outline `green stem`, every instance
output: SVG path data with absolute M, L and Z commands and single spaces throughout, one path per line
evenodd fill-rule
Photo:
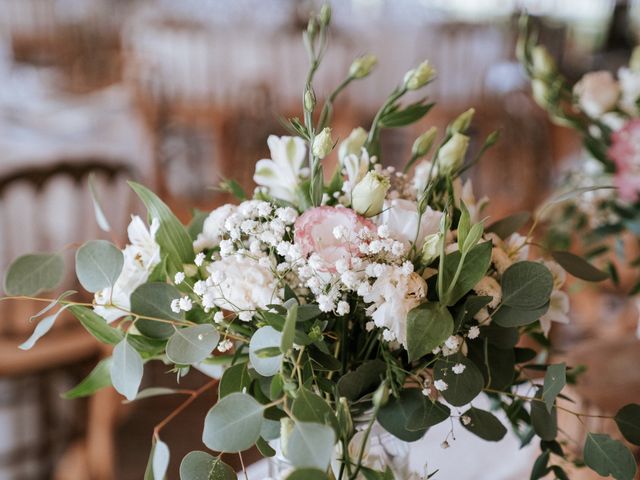
M 354 77 L 349 76 L 340 83 L 327 99 L 324 104 L 320 116 L 318 124 L 318 131 L 322 130 L 327 126 L 331 119 L 332 114 L 331 112 L 333 104 L 339 94 L 350 84 Z

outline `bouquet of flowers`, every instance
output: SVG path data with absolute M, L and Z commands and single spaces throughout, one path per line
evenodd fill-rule
M 518 52 L 519 57 L 531 79 L 533 96 L 537 103 L 549 112 L 550 117 L 555 123 L 574 129 L 581 135 L 587 155 L 570 171 L 564 184 L 568 190 L 580 195 L 574 195 L 551 212 L 551 241 L 558 245 L 568 246 L 577 230 L 591 249 L 587 256 L 595 258 L 607 252 L 610 246 L 596 244 L 613 236 L 619 243 L 618 251 L 623 251 L 621 236 L 627 231 L 636 237 L 640 234 L 640 48 L 635 49 L 627 66 L 620 68 L 616 78 L 608 71 L 588 72 L 573 86 L 563 77 L 547 50 L 536 42 L 524 17 Z M 615 266 L 610 261 L 608 266 L 612 280 L 616 281 L 618 276 Z M 630 264 L 637 266 L 639 259 L 627 258 Z M 632 293 L 640 292 L 640 281 L 632 289 Z
M 31 348 L 66 309 L 100 342 L 114 345 L 112 356 L 102 361 L 67 397 L 85 396 L 109 384 L 129 400 L 169 392 L 152 388 L 139 391 L 145 363 L 156 361 L 170 366 L 180 379 L 193 368 L 223 365 L 223 376 L 195 391 L 176 413 L 209 389 L 217 387 L 218 399 L 203 420 L 202 442 L 212 452 L 192 451 L 181 461 L 180 479 L 217 478 L 236 479 L 236 473 L 211 452 L 241 453 L 255 445 L 264 456 L 280 455 L 286 465 L 279 474 L 285 479 L 413 479 L 433 477 L 435 473 L 409 471 L 408 462 L 373 437 L 386 434 L 408 443 L 422 438 L 433 425 L 449 421 L 487 441 L 498 441 L 506 435 L 508 426 L 527 444 L 539 436 L 542 453 L 534 466 L 533 479 L 553 471 L 558 478 L 568 478 L 561 466 L 582 456 L 563 448 L 556 419 L 558 409 L 582 416 L 561 403 L 564 384 L 575 381 L 576 369 L 547 362 L 545 335 L 552 321 L 567 321 L 568 300 L 562 289 L 565 273 L 554 261 L 529 260 L 529 238 L 516 233 L 529 219 L 519 214 L 485 226 L 482 211 L 485 200 L 475 200 L 470 183 L 463 183 L 460 176 L 497 137 L 491 134 L 476 158 L 465 163 L 472 109 L 452 121 L 440 139 L 434 127 L 418 138 L 403 172 L 381 165 L 379 141 L 381 129 L 402 127 L 423 118 L 432 106 L 424 100 L 404 105 L 400 98 L 429 84 L 436 73 L 427 61 L 408 72 L 377 113 L 369 129 L 357 128 L 337 147 L 339 165 L 325 182 L 325 159 L 336 146 L 329 127 L 334 99 L 349 84 L 368 75 L 377 61 L 370 54 L 355 60 L 345 79 L 317 111 L 312 81 L 326 47 L 330 11 L 326 6 L 309 21 L 304 37 L 311 63 L 303 96 L 304 119 L 287 122 L 294 136 L 268 138 L 271 158 L 257 161 L 254 179 L 258 186 L 250 199 L 233 180 L 224 185 L 238 196 L 240 203 L 224 205 L 184 227 L 160 199 L 140 184 L 130 183 L 148 209 L 149 226 L 135 216 L 128 229 L 130 243 L 123 250 L 104 240 L 88 241 L 76 251 L 75 272 L 82 287 L 95 295 L 92 303 L 74 302 L 66 291 L 33 317 L 46 316 L 21 348 Z M 8 295 L 30 297 L 55 288 L 62 277 L 63 263 L 59 254 L 31 254 L 17 259 L 6 272 L 5 290 Z M 589 434 L 584 447 L 584 462 L 599 473 L 629 480 L 635 475 L 635 460 L 623 443 L 603 434 Z M 171 415 L 154 430 L 147 478 L 165 478 L 170 450 L 160 436 Z M 614 417 L 628 441 L 639 443 L 640 405 L 629 405 Z M 566 252 L 560 259 L 570 271 L 583 267 L 578 258 Z M 483 394 L 504 420 L 473 403 Z M 526 336 L 541 346 L 537 349 L 525 348 L 519 341 Z M 99 224 L 106 224 L 96 198 Z

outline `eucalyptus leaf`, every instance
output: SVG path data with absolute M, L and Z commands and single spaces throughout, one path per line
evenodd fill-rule
M 550 450 L 546 450 L 541 453 L 534 463 L 531 474 L 530 480 L 539 480 L 543 478 L 549 471 L 548 465 L 550 454 Z
M 148 189 L 140 184 L 133 182 L 128 182 L 131 187 L 144 203 L 148 211 L 149 217 L 158 219 L 160 223 L 158 231 L 156 235 L 156 240 L 160 246 L 162 251 L 168 253 L 168 261 L 175 271 L 182 271 L 183 264 L 193 263 L 194 253 L 192 242 L 186 229 L 171 211 L 164 202 Z
M 220 340 L 220 334 L 212 324 L 203 324 L 184 328 L 176 328 L 175 332 L 169 339 L 167 343 L 166 352 L 167 358 L 175 364 L 186 365 L 198 363 L 210 356 Z
M 583 453 L 585 464 L 600 475 L 606 477 L 610 475 L 617 480 L 633 480 L 636 473 L 636 463 L 634 458 L 630 451 L 620 442 L 612 438 L 605 434 L 595 434 L 588 431 Z
M 542 387 L 540 387 L 537 392 L 536 397 L 538 400 L 531 401 L 531 423 L 536 434 L 544 441 L 553 441 L 556 437 L 558 432 L 557 423 L 557 411 L 555 405 L 549 413 L 542 399 Z
M 221 457 L 215 457 L 206 452 L 198 451 L 192 451 L 185 456 L 182 461 L 180 467 L 180 480 L 237 480 L 237 476 L 233 469 L 228 465 L 222 462 Z
M 332 457 L 336 440 L 334 430 L 329 426 L 316 423 L 302 422 L 295 422 L 293 429 L 290 434 L 287 444 L 286 453 L 286 458 L 297 468 L 313 468 L 324 471 L 328 468 Z
M 416 411 L 420 410 L 421 414 L 417 414 L 419 420 L 425 421 L 426 402 L 429 402 L 418 388 L 410 388 L 401 390 L 398 397 L 391 397 L 386 405 L 380 408 L 376 417 L 381 426 L 390 433 L 401 440 L 407 442 L 413 442 L 422 438 L 429 427 L 425 424 L 419 426 L 411 422 L 414 420 L 413 416 Z
M 45 334 L 49 332 L 54 325 L 59 315 L 65 311 L 70 305 L 67 305 L 62 307 L 57 311 L 38 322 L 31 336 L 24 342 L 18 347 L 22 350 L 28 350 L 32 348 L 40 338 L 42 338 Z
M 407 348 L 410 362 L 432 352 L 435 348 L 441 345 L 453 332 L 454 322 L 450 312 L 447 308 L 439 304 L 429 302 L 420 305 L 409 311 L 407 315 Z
M 148 398 L 160 396 L 170 395 L 184 393 L 179 391 L 175 389 L 164 387 L 150 387 L 145 389 L 140 390 L 133 401 L 136 401 Z M 125 400 L 124 403 L 132 403 L 128 400 Z
M 464 265 L 456 283 L 447 300 L 447 305 L 452 306 L 458 303 L 462 297 L 468 293 L 487 273 L 491 260 L 492 242 L 483 242 L 472 248 L 465 256 Z M 450 285 L 453 281 L 453 279 L 462 255 L 460 251 L 456 251 L 445 256 L 444 279 L 444 285 Z
M 58 305 L 60 301 L 78 292 L 74 290 L 67 290 L 61 294 L 55 299 L 48 304 L 42 309 L 35 314 L 31 316 L 29 320 L 33 321 L 51 310 L 57 305 Z
M 111 369 L 111 382 L 115 389 L 129 400 L 135 399 L 143 376 L 143 361 L 139 354 L 128 342 L 125 338 L 114 347 L 113 354 L 113 359 Z
M 494 233 L 502 239 L 505 239 L 522 228 L 530 219 L 530 214 L 527 212 L 517 212 L 492 224 L 487 228 L 487 232 Z
M 635 445 L 640 445 L 640 405 L 636 404 L 628 404 L 620 409 L 615 416 L 614 419 L 620 431 L 626 440 Z
M 105 288 L 113 287 L 121 272 L 123 267 L 124 259 L 123 253 L 118 248 L 108 241 L 102 240 L 91 240 L 82 245 L 76 252 L 76 275 L 81 285 L 89 292 L 97 292 Z
M 459 352 L 452 355 L 440 358 L 436 362 L 434 366 L 434 379 L 443 381 L 447 384 L 447 388 L 440 393 L 448 403 L 454 406 L 461 406 L 467 404 L 477 397 L 484 387 L 484 379 L 482 374 L 476 365 L 469 359 Z M 457 364 L 461 364 L 465 367 L 463 372 L 459 374 L 453 373 L 453 366 Z
M 316 304 L 306 304 L 302 305 L 299 305 L 297 309 L 297 322 L 305 322 L 316 318 L 322 314 L 322 312 Z
M 503 304 L 496 310 L 492 317 L 494 323 L 505 328 L 525 326 L 533 323 L 541 318 L 548 310 L 550 306 L 549 300 L 548 302 L 541 306 L 541 307 L 529 310 L 511 307 Z
M 557 364 L 551 365 L 547 368 L 544 379 L 544 385 L 542 394 L 542 398 L 545 404 L 549 413 L 555 402 L 556 398 L 566 384 L 566 365 L 564 364 Z
M 95 216 L 97 223 L 101 230 L 108 232 L 112 229 L 111 228 L 102 208 L 99 200 L 95 186 L 95 177 L 94 173 L 90 173 L 88 181 L 89 189 L 94 209 Z
M 298 304 L 294 302 L 290 307 L 289 306 L 281 337 L 280 349 L 282 353 L 286 353 L 292 348 L 294 339 L 298 308 Z
M 269 325 L 258 329 L 251 338 L 249 346 L 249 355 L 251 364 L 260 375 L 267 377 L 274 375 L 279 370 L 282 359 L 282 355 L 267 357 L 262 357 L 256 353 L 263 349 L 275 347 L 279 349 L 281 345 L 282 334 Z
M 245 388 L 249 388 L 251 382 L 251 378 L 249 375 L 246 362 L 233 365 L 225 370 L 220 380 L 218 391 L 219 398 L 222 398 L 234 392 L 241 392 Z
M 39 253 L 34 254 L 29 254 L 18 257 L 8 268 L 4 278 L 4 290 L 7 295 L 12 296 L 34 296 L 41 292 L 55 289 L 59 285 L 63 278 L 64 272 L 64 261 L 61 255 L 57 254 Z
M 549 301 L 550 295 L 553 289 L 553 278 L 550 272 L 543 264 L 529 261 L 522 261 L 513 264 L 505 271 L 502 277 L 502 303 L 507 306 L 520 310 L 533 310 L 541 308 Z
M 479 437 L 487 441 L 500 441 L 506 435 L 507 431 L 503 424 L 491 413 L 487 411 L 472 407 L 464 413 L 461 419 L 461 424 L 465 428 Z M 470 421 L 468 423 L 463 421 L 463 417 L 468 417 Z
M 298 391 L 291 407 L 291 411 L 296 420 L 304 422 L 312 422 L 329 425 L 337 432 L 339 428 L 335 414 L 327 402 L 321 397 L 317 395 L 305 387 L 301 387 Z
M 599 282 L 609 278 L 608 274 L 598 269 L 581 257 L 566 251 L 554 251 L 551 254 L 555 261 L 565 270 L 572 275 L 583 280 L 591 282 Z
M 111 379 L 110 374 L 112 359 L 109 357 L 100 361 L 89 374 L 89 375 L 73 388 L 60 396 L 65 399 L 74 399 L 89 396 L 103 388 L 111 385 Z
M 240 393 L 231 393 L 218 401 L 207 413 L 203 433 L 203 442 L 209 449 L 220 452 L 237 453 L 252 447 L 259 438 L 263 420 L 263 413 L 264 407 L 248 394 Z
M 169 463 L 170 455 L 169 449 L 166 443 L 157 438 L 154 443 L 152 450 L 152 461 L 151 461 L 154 480 L 162 480 L 165 478 Z
M 451 412 L 449 407 L 440 402 L 427 399 L 427 401 L 423 402 L 423 406 L 416 409 L 410 416 L 406 428 L 410 431 L 420 431 L 440 423 L 446 420 L 450 417 Z
M 339 395 L 345 397 L 349 400 L 354 401 L 369 393 L 373 392 L 381 383 L 383 376 L 386 371 L 386 363 L 380 359 L 376 359 L 365 362 L 354 370 L 350 371 L 341 377 L 338 381 L 337 387 Z
M 132 292 L 130 300 L 132 312 L 138 315 L 166 320 L 182 320 L 182 314 L 171 311 L 171 302 L 181 297 L 180 292 L 173 286 L 165 283 L 155 282 L 153 283 L 146 283 L 141 285 Z M 146 319 L 140 319 L 136 322 L 136 326 L 142 334 L 151 338 L 169 338 L 174 332 L 174 327 L 168 323 Z
M 287 476 L 285 480 L 328 480 L 326 473 L 317 469 L 307 468 L 300 469 L 296 469 Z
M 83 306 L 73 305 L 68 309 L 84 327 L 89 333 L 102 343 L 114 345 L 118 343 L 123 339 L 124 335 L 120 330 L 110 327 L 104 319 L 92 310 Z

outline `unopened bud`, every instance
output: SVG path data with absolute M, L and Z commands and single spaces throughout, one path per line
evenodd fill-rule
M 319 18 L 321 25 L 326 26 L 330 23 L 331 17 L 331 8 L 329 4 L 324 4 L 321 9 L 320 11 Z
M 416 158 L 423 157 L 428 153 L 432 146 L 437 134 L 437 127 L 432 127 L 417 138 L 414 142 L 412 148 L 412 155 Z
M 352 63 L 349 70 L 349 76 L 353 78 L 358 79 L 368 76 L 377 64 L 378 61 L 376 56 L 371 54 L 367 54 L 362 56 L 355 59 Z
M 331 137 L 331 128 L 325 127 L 314 139 L 313 145 L 312 149 L 313 155 L 321 159 L 327 156 L 331 151 L 333 149 L 334 143 Z
M 382 210 L 386 194 L 390 187 L 390 182 L 388 178 L 374 171 L 369 171 L 359 183 L 353 188 L 352 193 L 351 206 L 356 212 L 366 217 L 378 215 Z
M 344 397 L 340 397 L 338 402 L 337 409 L 336 413 L 338 422 L 345 437 L 348 438 L 352 436 L 353 430 L 353 422 L 349 406 L 348 400 Z
M 428 265 L 432 263 L 440 254 L 440 233 L 429 234 L 425 239 L 422 247 L 421 258 L 423 264 Z
M 475 108 L 471 108 L 461 114 L 451 123 L 450 128 L 450 133 L 465 133 L 467 130 L 472 120 L 475 113 Z
M 531 83 L 532 89 L 532 95 L 534 99 L 538 105 L 545 109 L 548 107 L 548 103 L 549 89 L 547 85 L 544 81 L 537 79 L 533 79 Z
M 316 104 L 316 98 L 314 93 L 312 89 L 310 88 L 308 89 L 307 89 L 304 95 L 304 107 L 306 112 L 313 112 L 314 109 Z
M 386 382 L 383 382 L 377 389 L 374 393 L 372 399 L 374 407 L 380 408 L 387 404 L 389 397 L 389 389 L 387 386 Z
M 535 77 L 540 77 L 547 76 L 555 72 L 556 68 L 556 65 L 554 60 L 545 47 L 538 45 L 531 50 L 533 73 Z
M 421 88 L 432 80 L 436 73 L 434 68 L 430 65 L 428 61 L 423 61 L 420 65 L 406 73 L 404 79 L 404 86 L 409 90 L 415 90 Z
M 452 137 L 443 145 L 438 154 L 438 163 L 440 172 L 445 175 L 450 174 L 458 170 L 462 165 L 469 143 L 469 137 L 459 133 L 454 133 Z

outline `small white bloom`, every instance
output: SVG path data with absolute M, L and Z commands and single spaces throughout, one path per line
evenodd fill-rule
M 337 306 L 336 311 L 337 314 L 341 316 L 348 314 L 350 311 L 350 306 L 348 302 L 344 301 L 340 301 Z
M 384 329 L 383 332 L 383 339 L 386 341 L 391 341 L 396 339 L 396 336 L 394 332 L 388 329 Z
M 190 311 L 192 308 L 192 302 L 190 298 L 186 296 L 185 296 L 179 299 L 179 306 L 180 310 L 186 311 Z
M 447 440 L 446 440 L 442 442 L 440 446 L 441 446 L 442 449 L 447 449 L 451 446 L 450 445 Z
M 452 350 L 456 350 L 459 346 L 459 340 L 457 336 L 450 336 L 445 342 L 445 346 L 450 349 Z
M 202 266 L 206 257 L 204 253 L 201 252 L 196 255 L 194 260 L 194 264 L 199 267 Z
M 428 387 L 424 387 L 421 391 L 424 396 L 427 397 L 431 394 L 431 389 Z
M 253 318 L 253 312 L 249 311 L 241 311 L 238 316 L 241 321 L 248 322 L 252 320 Z
M 365 324 L 365 328 L 367 332 L 371 332 L 375 327 L 375 323 L 372 321 L 370 321 Z
M 225 339 L 220 342 L 217 348 L 219 352 L 225 352 L 229 350 L 233 347 L 233 343 L 228 339 Z
M 175 313 L 180 313 L 181 309 L 180 308 L 180 299 L 175 299 L 171 301 L 171 305 L 170 306 L 171 310 Z
M 469 328 L 468 335 L 467 335 L 469 339 L 474 339 L 478 337 L 480 333 L 480 330 L 478 326 L 473 326 Z
M 462 374 L 466 368 L 466 366 L 465 365 L 461 363 L 456 363 L 452 368 L 453 373 L 457 375 Z
M 183 272 L 177 272 L 175 275 L 174 279 L 174 283 L 177 285 L 181 284 L 185 279 L 185 273 Z
M 222 311 L 217 311 L 214 315 L 213 319 L 214 319 L 215 322 L 219 324 L 223 322 L 224 320 L 224 315 Z
M 465 425 L 469 425 L 471 422 L 471 418 L 469 416 L 465 415 L 464 414 L 461 418 L 462 423 Z
M 439 391 L 445 391 L 448 389 L 448 385 L 444 380 L 440 379 L 434 381 L 434 387 Z
M 206 282 L 201 280 L 195 283 L 193 289 L 194 293 L 199 296 L 203 296 L 205 294 L 206 290 Z

